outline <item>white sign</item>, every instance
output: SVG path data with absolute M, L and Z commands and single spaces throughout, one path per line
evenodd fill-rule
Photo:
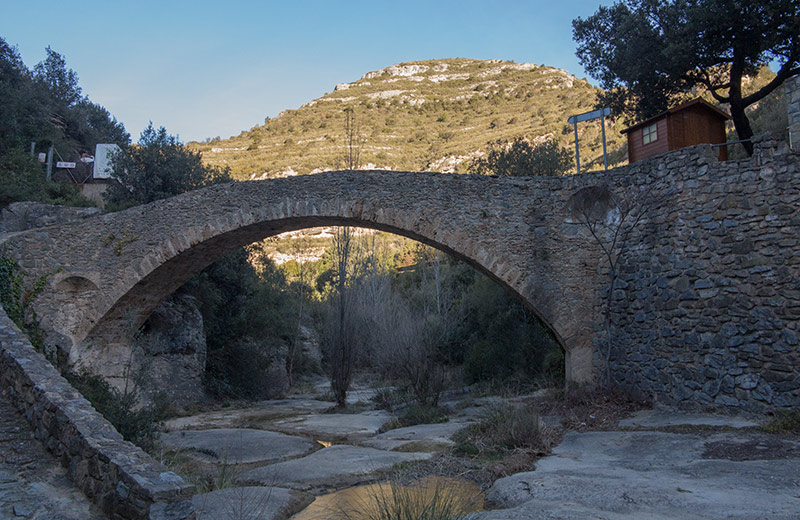
M 41 163 L 45 163 L 46 161 L 46 153 L 42 152 L 38 154 L 38 161 Z
M 112 169 L 112 159 L 114 154 L 120 152 L 121 150 L 119 146 L 115 144 L 98 144 L 96 145 L 93 175 L 94 179 L 107 179 L 111 177 Z
M 610 109 L 606 107 L 605 108 L 599 109 L 581 114 L 572 116 L 568 120 L 568 124 L 573 124 L 606 116 L 610 115 Z
M 74 162 L 64 162 L 60 161 L 56 163 L 56 168 L 71 169 L 76 167 L 76 163 Z

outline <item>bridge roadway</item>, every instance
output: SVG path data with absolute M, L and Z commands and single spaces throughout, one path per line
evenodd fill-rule
M 15 518 L 37 520 L 99 520 L 107 518 L 67 477 L 66 470 L 53 455 L 46 451 L 42 443 L 34 438 L 29 424 L 11 403 L 6 395 L 0 392 L 0 518 Z

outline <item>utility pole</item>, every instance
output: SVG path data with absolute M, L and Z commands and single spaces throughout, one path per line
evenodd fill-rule
M 51 144 L 48 151 L 46 177 L 47 181 L 51 181 L 52 169 L 52 164 L 53 158 L 54 146 L 51 142 Z

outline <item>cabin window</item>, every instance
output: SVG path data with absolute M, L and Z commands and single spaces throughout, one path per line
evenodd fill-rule
M 657 132 L 657 124 L 655 123 L 650 125 L 643 128 L 643 144 L 646 145 L 656 141 L 658 137 Z

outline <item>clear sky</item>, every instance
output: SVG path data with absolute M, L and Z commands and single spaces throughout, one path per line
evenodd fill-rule
M 609 0 L 493 1 L 489 0 L 429 1 L 236 1 L 170 0 L 54 1 L 0 0 L 0 36 L 17 48 L 29 69 L 44 58 L 47 45 L 64 56 L 68 66 L 77 72 L 83 92 L 123 122 L 135 141 L 149 120 L 185 141 L 239 134 L 286 109 L 295 108 L 332 90 L 335 84 L 354 81 L 367 72 L 405 61 L 460 57 L 531 62 L 563 68 L 581 78 L 586 75 L 576 59 L 570 20 L 592 15 L 600 4 L 611 4 Z

